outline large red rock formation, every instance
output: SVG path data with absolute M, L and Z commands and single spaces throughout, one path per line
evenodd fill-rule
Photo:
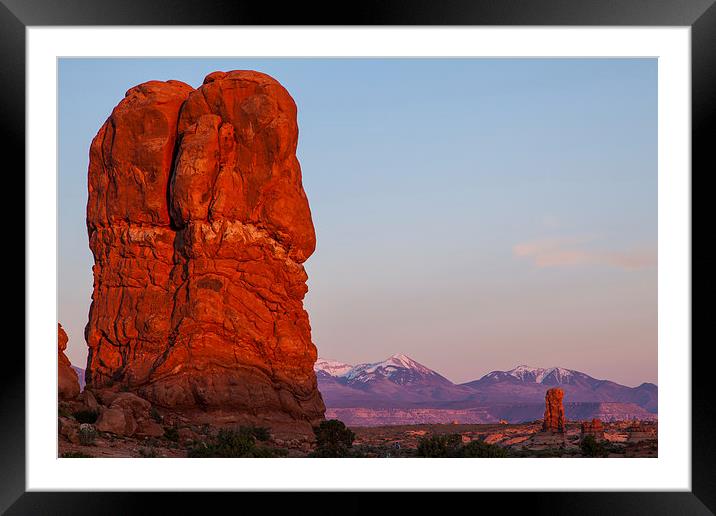
M 58 322 L 58 395 L 60 400 L 67 400 L 76 398 L 80 392 L 79 380 L 77 375 L 71 366 L 70 361 L 64 352 L 67 346 L 68 341 L 68 337 L 62 326 Z
M 550 388 L 546 393 L 545 399 L 546 403 L 546 406 L 542 431 L 548 431 L 552 432 L 563 433 L 565 429 L 565 419 L 563 403 L 564 393 L 561 388 Z
M 93 140 L 90 153 L 87 223 L 94 260 L 94 293 L 86 335 L 89 348 L 88 383 L 96 388 L 120 383 L 157 405 L 177 409 L 209 420 L 285 423 L 309 432 L 311 424 L 321 419 L 325 410 L 312 368 L 317 356 L 303 302 L 307 277 L 302 264 L 315 249 L 315 234 L 296 151 L 298 133 L 295 103 L 285 89 L 270 76 L 252 71 L 212 72 L 197 90 L 179 81 L 151 81 L 130 89 Z

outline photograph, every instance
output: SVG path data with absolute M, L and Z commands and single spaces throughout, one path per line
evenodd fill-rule
M 659 58 L 642 57 L 59 57 L 57 66 L 57 458 L 529 458 L 658 459 L 659 357 Z

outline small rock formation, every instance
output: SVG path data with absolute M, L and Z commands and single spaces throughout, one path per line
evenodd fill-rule
M 604 428 L 602 422 L 598 418 L 593 418 L 591 422 L 588 421 L 582 422 L 581 427 L 580 438 L 582 439 L 588 435 L 592 435 L 595 439 L 600 440 L 604 440 Z
M 62 326 L 58 322 L 58 395 L 60 400 L 70 400 L 76 398 L 80 392 L 80 387 L 77 375 L 73 369 L 70 361 L 64 352 L 67 346 L 68 341 L 68 337 Z
M 79 423 L 72 418 L 60 416 L 58 419 L 58 432 L 59 436 L 63 438 L 69 442 L 75 444 L 79 444 L 80 440 L 79 433 Z
M 164 428 L 151 418 L 151 403 L 129 392 L 121 392 L 119 393 L 105 393 L 103 400 L 108 406 L 102 406 L 95 426 L 99 431 L 108 432 L 124 436 L 143 436 L 158 437 L 164 435 Z
M 543 432 L 564 433 L 565 429 L 565 419 L 563 403 L 564 393 L 561 388 L 550 388 L 546 393 L 545 399 L 546 405 L 542 430 Z
M 655 425 L 637 421 L 633 421 L 627 428 L 627 442 L 633 443 L 648 440 L 656 439 L 657 435 Z
M 298 132 L 296 103 L 274 78 L 249 70 L 211 73 L 197 90 L 179 81 L 151 81 L 130 89 L 99 131 L 91 144 L 88 183 L 87 227 L 94 260 L 94 289 L 86 335 L 89 351 L 86 380 L 92 389 L 121 385 L 156 405 L 189 414 L 195 421 L 279 425 L 312 435 L 311 426 L 323 418 L 325 409 L 312 368 L 317 356 L 304 303 L 307 275 L 302 264 L 315 250 L 315 232 L 296 154 Z

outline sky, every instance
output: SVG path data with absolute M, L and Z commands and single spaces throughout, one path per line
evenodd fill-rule
M 297 153 L 317 235 L 317 249 L 306 263 L 309 291 L 305 300 L 319 357 L 354 363 L 379 361 L 394 353 L 403 353 L 459 383 L 523 364 L 539 367 L 561 366 L 631 386 L 657 381 L 657 59 L 225 59 L 59 59 L 58 284 L 58 317 L 69 336 L 67 355 L 74 364 L 84 368 L 87 353 L 84 335 L 92 293 L 92 259 L 85 226 L 89 143 L 126 91 L 144 81 L 177 79 L 197 88 L 211 71 L 249 69 L 268 73 L 284 85 L 298 105 L 299 144 Z

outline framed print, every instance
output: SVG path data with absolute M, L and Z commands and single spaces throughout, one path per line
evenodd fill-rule
M 141 512 L 149 497 L 187 511 L 208 492 L 349 491 L 347 510 L 357 511 L 381 490 L 509 497 L 511 506 L 551 513 L 711 514 L 716 508 L 706 347 L 694 335 L 692 231 L 700 220 L 693 171 L 711 169 L 716 8 L 710 2 L 588 2 L 452 2 L 444 6 L 376 3 L 345 19 L 300 5 L 281 12 L 243 3 L 88 3 L 2 2 L 6 154 L 20 157 L 26 170 L 26 351 L 12 358 L 1 404 L 6 415 L 2 507 L 9 514 L 46 513 Z

